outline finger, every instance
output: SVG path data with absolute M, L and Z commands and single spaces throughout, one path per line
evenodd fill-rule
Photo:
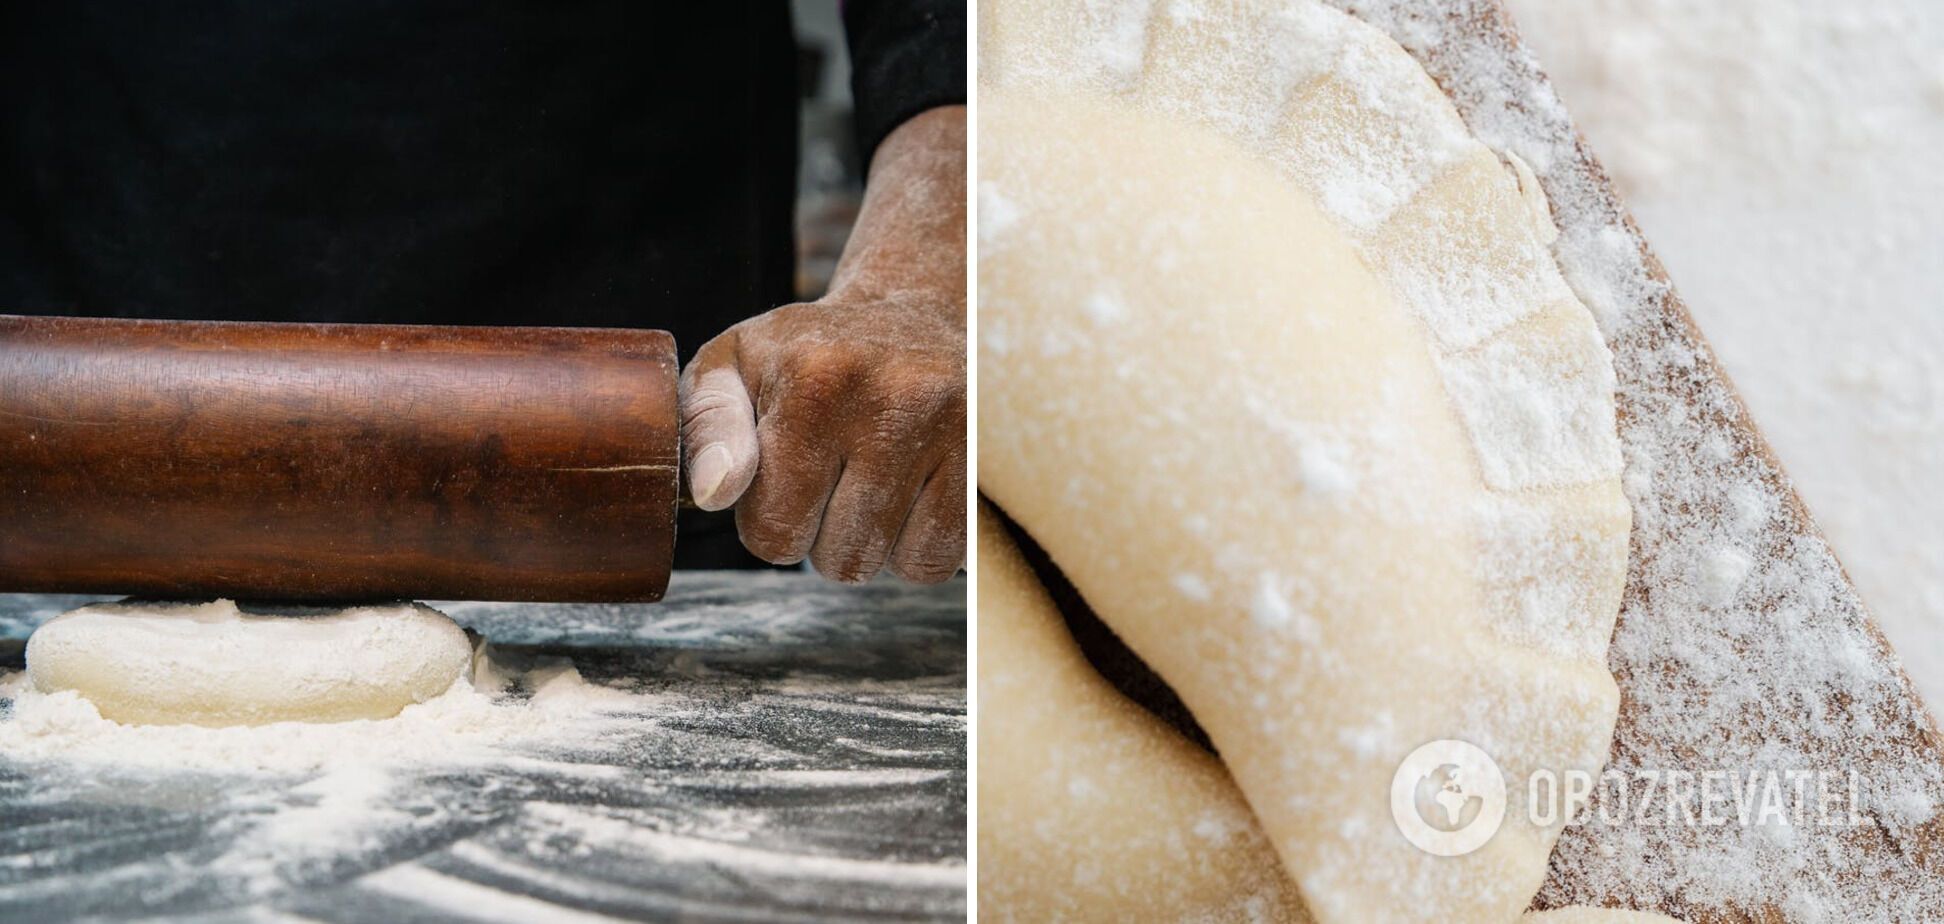
M 682 374 L 680 392 L 684 453 L 691 497 L 701 510 L 722 510 L 736 503 L 751 484 L 759 468 L 760 455 L 754 407 L 737 362 L 737 336 L 733 330 L 706 342 Z
M 920 491 L 893 547 L 887 564 L 891 572 L 911 582 L 923 584 L 940 583 L 952 577 L 963 565 L 966 549 L 966 468 L 962 449 L 935 470 Z
M 827 431 L 841 396 L 842 385 L 811 376 L 784 380 L 773 389 L 778 394 L 756 426 L 759 462 L 754 478 L 736 506 L 736 521 L 743 544 L 755 555 L 774 564 L 792 564 L 802 561 L 811 548 L 827 503 L 842 471 L 841 443 Z
M 861 583 L 873 577 L 887 562 L 899 531 L 908 517 L 924 480 L 915 458 L 853 458 L 848 459 L 826 508 L 809 556 L 813 566 L 825 577 L 844 583 Z

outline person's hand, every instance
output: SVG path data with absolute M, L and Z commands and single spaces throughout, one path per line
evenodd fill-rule
M 815 302 L 785 306 L 742 322 L 705 344 L 681 376 L 683 439 L 690 493 L 698 506 L 711 511 L 734 507 L 740 538 L 753 555 L 784 565 L 808 558 L 820 573 L 835 580 L 860 583 L 885 568 L 913 582 L 943 582 L 961 567 L 966 544 L 965 108 L 940 107 L 906 121 L 878 146 L 864 203 L 828 295 Z

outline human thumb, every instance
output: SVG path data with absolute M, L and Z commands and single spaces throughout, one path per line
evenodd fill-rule
M 690 495 L 698 507 L 705 510 L 723 510 L 735 504 L 752 482 L 759 462 L 754 408 L 736 361 L 734 332 L 729 332 L 706 343 L 682 374 L 680 384 L 683 444 Z

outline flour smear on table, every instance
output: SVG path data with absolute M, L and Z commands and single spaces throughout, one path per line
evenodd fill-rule
M 442 920 L 559 919 L 593 910 L 626 918 L 659 919 L 680 908 L 733 908 L 750 917 L 789 913 L 851 920 L 868 908 L 905 920 L 964 918 L 964 586 L 837 588 L 808 575 L 760 572 L 684 572 L 660 606 L 435 602 L 433 606 L 494 643 L 477 653 L 466 681 L 389 719 L 210 727 L 110 723 L 76 693 L 39 693 L 20 669 L 29 631 L 91 599 L 0 595 L 0 864 L 0 920 L 113 919 L 143 915 Z
M 0 759 L 85 781 L 99 776 L 101 786 L 78 785 L 71 798 L 98 799 L 118 781 L 138 787 L 191 774 L 237 781 L 210 791 L 227 792 L 239 813 L 253 818 L 252 828 L 211 863 L 253 891 L 275 892 L 295 865 L 374 850 L 382 832 L 413 812 L 437 811 L 424 805 L 400 805 L 421 777 L 462 768 L 540 762 L 546 750 L 597 737 L 626 713 L 653 710 L 653 697 L 586 682 L 571 662 L 558 658 L 513 665 L 493 659 L 491 647 L 482 647 L 474 660 L 473 678 L 461 677 L 446 692 L 388 719 L 206 727 L 195 725 L 127 725 L 104 719 L 94 705 L 73 691 L 39 692 L 25 671 L 0 674 L 0 702 L 12 701 L 0 718 Z M 244 780 L 284 780 L 288 798 L 265 799 L 261 786 L 240 784 Z
M 1792 0 L 1505 0 L 1525 37 L 1617 185 L 1719 357 L 1935 714 L 1944 701 L 1944 502 L 1937 485 L 1944 458 L 1944 175 L 1936 166 L 1944 143 L 1944 5 L 1926 0 L 1890 0 L 1861 4 Z
M 158 807 L 117 792 L 176 792 L 193 777 L 246 828 L 226 840 L 203 874 L 230 884 L 242 900 L 274 900 L 333 865 L 377 865 L 357 882 L 381 894 L 394 889 L 417 904 L 464 916 L 481 901 L 552 915 L 568 913 L 546 902 L 403 862 L 401 837 L 485 824 L 491 817 L 477 805 L 439 803 L 439 781 L 483 774 L 481 786 L 544 786 L 516 779 L 602 784 L 627 778 L 627 755 L 664 715 L 692 731 L 698 704 L 680 693 L 631 691 L 587 681 L 567 658 L 497 654 L 485 646 L 475 660 L 472 677 L 390 719 L 227 726 L 127 725 L 103 719 L 93 705 L 73 692 L 39 693 L 24 672 L 0 673 L 0 737 L 0 762 L 73 779 L 72 785 L 47 787 L 46 798 L 77 802 L 126 801 L 134 817 Z M 705 827 L 681 821 L 683 776 L 663 774 L 635 784 L 675 801 L 657 811 L 537 802 L 522 806 L 514 831 L 529 859 L 552 860 L 521 868 L 512 881 L 543 889 L 571 879 L 572 854 L 608 849 L 763 876 L 952 890 L 963 880 L 962 866 L 783 852 L 764 846 L 756 835 L 777 823 L 768 809 L 693 808 Z M 702 775 L 711 787 L 800 791 L 923 784 L 944 776 L 936 771 L 895 768 L 824 770 L 761 769 L 775 749 L 759 740 L 706 742 L 687 734 L 697 761 L 730 768 Z M 777 697 L 841 697 L 843 693 L 807 678 L 776 683 Z M 446 848 L 456 856 L 489 863 L 492 851 L 463 840 Z M 29 880 L 0 897 L 20 901 L 39 885 Z M 55 875 L 40 886 L 72 888 L 70 877 Z M 91 830 L 82 847 L 107 834 Z

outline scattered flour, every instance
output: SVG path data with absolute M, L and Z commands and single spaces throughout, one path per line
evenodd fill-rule
M 1778 914 L 1792 920 L 1932 921 L 1944 901 L 1938 844 L 1944 841 L 1944 757 L 1918 695 L 1883 648 L 1833 552 L 1789 494 L 1790 483 L 1743 430 L 1746 412 L 1705 345 L 1682 325 L 1672 291 L 1636 247 L 1621 210 L 1583 160 L 1573 124 L 1528 51 L 1504 43 L 1492 5 L 1474 0 L 1332 0 L 1399 38 L 1446 87 L 1480 138 L 1527 163 L 1543 184 L 1561 230 L 1552 250 L 1573 289 L 1593 309 L 1616 359 L 1626 489 L 1635 517 L 1632 570 L 1609 661 L 1627 697 L 1608 767 L 1619 770 L 1860 773 L 1861 828 L 1774 825 L 1702 827 L 1606 822 L 1569 827 L 1556 849 L 1539 905 L 1627 905 L 1710 919 Z M 1746 245 L 1737 262 L 1767 278 L 1699 294 L 1697 313 L 1736 371 L 1798 382 L 1760 420 L 1781 438 L 1784 461 L 1813 474 L 1821 461 L 1843 460 L 1832 485 L 1882 472 L 1868 457 L 1886 455 L 1881 407 L 1838 421 L 1864 405 L 1836 395 L 1818 371 L 1833 361 L 1828 344 L 1849 342 L 1859 300 L 1903 292 L 1889 254 L 1936 251 L 1937 175 L 1900 180 L 1894 135 L 1907 128 L 1922 151 L 1936 151 L 1935 36 L 1906 5 L 1684 4 L 1614 0 L 1573 4 L 1514 3 L 1538 22 L 1578 23 L 1546 61 L 1595 71 L 1585 86 L 1646 100 L 1634 113 L 1576 98 L 1595 119 L 1636 116 L 1652 123 L 1619 126 L 1668 160 L 1627 160 L 1624 136 L 1614 165 L 1651 200 L 1658 183 L 1717 220 L 1647 227 L 1656 242 L 1711 236 L 1720 246 L 1688 250 L 1699 264 Z M 1887 333 L 1907 346 L 1865 351 L 1863 380 L 1937 382 L 1937 320 L 1896 312 Z M 1879 507 L 1859 545 L 1937 546 L 1937 493 L 1894 491 L 1893 507 Z M 1739 170 L 1782 175 L 1766 207 L 1727 204 L 1706 190 Z M 1849 236 L 1822 219 L 1872 202 L 1859 179 L 1911 202 Z M 1836 61 L 1875 61 L 1909 85 L 1859 94 L 1829 68 Z M 1900 456 L 1936 471 L 1932 410 L 1918 402 Z M 1808 108 L 1780 124 L 1722 115 L 1799 104 Z M 1883 123 L 1886 132 L 1829 133 L 1828 119 Z M 1737 367 L 1730 350 L 1751 355 L 1787 343 L 1776 358 Z M 1931 663 L 1938 648 L 1918 634 L 1912 664 Z M 1817 435 L 1792 457 L 1790 428 Z M 1816 161 L 1840 166 L 1826 177 L 1803 172 Z M 1929 583 L 1899 571 L 1890 580 L 1905 588 Z M 1811 284 L 1784 281 L 1790 271 L 1822 277 Z M 1800 235 L 1799 243 L 1775 247 L 1775 234 Z M 1607 142 L 1597 121 L 1588 130 L 1596 147 Z M 1843 256 L 1867 251 L 1888 242 L 1860 264 Z M 1844 517 L 1841 500 L 1821 512 Z M 1687 284 L 1678 256 L 1673 278 Z
M 1127 311 L 1125 304 L 1118 298 L 1109 292 L 1095 292 L 1083 302 L 1083 307 L 1093 321 L 1103 327 L 1107 327 L 1126 317 Z
M 1944 468 L 1944 259 L 1944 172 L 1936 168 L 1944 142 L 1944 4 L 1923 0 L 1834 3 L 1813 0 L 1507 0 L 1517 23 L 1614 179 L 1765 433 L 1935 713 L 1944 706 L 1944 509 L 1936 474 Z
M 1211 596 L 1211 591 L 1206 581 L 1198 575 L 1185 572 L 1175 574 L 1172 582 L 1177 591 L 1187 598 L 1197 601 L 1207 601 Z
M 1295 616 L 1287 599 L 1279 588 L 1273 575 L 1263 574 L 1256 593 L 1251 602 L 1250 613 L 1256 625 L 1266 631 L 1285 631 L 1291 624 Z
M 1417 729 L 1483 739 L 1508 766 L 1598 766 L 1619 700 L 1600 664 L 1625 571 L 1627 532 L 1609 353 L 1549 254 L 1533 196 L 1504 158 L 1472 138 L 1440 89 L 1403 53 L 1352 20 L 1313 3 L 1170 3 L 1004 5 L 989 24 L 985 141 L 1005 152 L 989 159 L 984 183 L 1024 210 L 982 253 L 981 321 L 1062 344 L 1028 367 L 1014 350 L 984 350 L 1008 384 L 981 411 L 998 422 L 981 447 L 988 491 L 1042 541 L 1110 622 L 1205 719 L 1311 901 L 1421 918 L 1452 894 L 1514 912 L 1529 900 L 1508 877 L 1392 852 L 1381 807 L 1290 784 L 1301 777 L 1386 781 L 1409 746 L 1386 762 L 1359 707 L 1412 698 Z M 1392 291 L 1347 287 L 1343 306 L 1303 308 L 1303 288 L 1248 275 L 1283 263 L 1289 247 L 1316 252 L 1319 287 L 1339 265 Z M 1144 349 L 1128 353 L 1072 309 L 1106 286 L 1126 295 L 1123 324 Z M 1261 225 L 1266 176 L 1320 207 Z M 1529 826 L 1507 850 L 1536 879 L 1554 833 Z M 1094 44 L 1133 45 L 1146 57 L 1138 72 L 1095 66 Z M 1213 490 L 1174 490 L 1202 476 L 1211 443 L 1226 453 Z M 1156 558 L 1171 568 L 1135 578 L 1116 557 Z M 1453 643 L 1518 621 L 1498 634 L 1519 647 Z M 1197 619 L 1154 612 L 1160 589 Z M 1353 637 L 1398 639 L 1369 660 Z M 1176 164 L 1149 159 L 1159 150 L 1206 159 Z M 1104 27 L 1121 15 L 1144 17 L 1142 29 Z M 1323 522 L 1352 524 L 1307 534 L 1310 510 Z M 1464 554 L 1473 542 L 1516 554 Z M 1171 131 L 1177 119 L 1209 131 Z M 1473 518 L 1472 498 L 1494 502 Z
M 802 574 L 680 572 L 662 606 L 434 603 L 495 643 L 475 648 L 470 687 L 463 683 L 388 720 L 225 728 L 116 726 L 72 698 L 29 691 L 24 671 L 0 678 L 0 919 L 118 919 L 133 914 L 231 919 L 635 920 L 817 906 L 833 917 L 962 918 L 965 757 L 964 585 L 841 588 Z M 27 631 L 86 598 L 0 599 L 0 657 L 16 664 Z M 709 850 L 714 841 L 750 850 Z
M 551 774 L 608 769 L 555 764 L 524 755 L 580 747 L 619 725 L 618 713 L 652 711 L 653 698 L 585 682 L 572 664 L 552 657 L 532 664 L 504 663 L 482 644 L 475 660 L 478 688 L 463 675 L 443 695 L 405 708 L 396 718 L 322 723 L 284 722 L 255 726 L 125 725 L 102 718 L 93 705 L 72 691 L 40 693 L 24 671 L 0 676 L 0 700 L 12 700 L 10 709 L 0 711 L 0 759 L 50 778 L 76 781 L 51 793 L 71 804 L 97 802 L 128 786 L 135 793 L 183 791 L 213 794 L 244 826 L 227 831 L 219 854 L 208 860 L 206 874 L 219 877 L 248 897 L 274 895 L 312 866 L 346 862 L 346 858 L 386 854 L 401 832 L 419 826 L 448 824 L 461 807 L 439 803 L 424 790 L 424 779 L 474 768 L 541 769 Z
M 1467 124 L 1455 132 L 1434 118 L 1401 120 L 1428 130 L 1412 138 L 1360 123 L 1263 146 L 1278 163 L 1324 193 L 1321 204 L 1351 229 L 1386 234 L 1404 201 L 1453 173 L 1449 139 L 1467 128 L 1501 157 L 1528 206 L 1549 205 L 1557 224 L 1502 257 L 1520 266 L 1550 263 L 1598 321 L 1604 343 L 1559 360 L 1579 389 L 1615 391 L 1620 412 L 1618 445 L 1553 407 L 1513 407 L 1523 371 L 1492 360 L 1455 370 L 1480 407 L 1512 411 L 1472 435 L 1500 450 L 1490 474 L 1504 488 L 1543 488 L 1521 464 L 1535 458 L 1594 470 L 1618 463 L 1634 523 L 1627 589 L 1607 660 L 1626 697 L 1608 764 L 1623 771 L 1858 773 L 1862 825 L 1667 826 L 1629 821 L 1571 826 L 1561 838 L 1537 904 L 1651 907 L 1691 919 L 1933 921 L 1944 902 L 1944 755 L 1918 693 L 1876 633 L 1863 598 L 1876 602 L 1918 683 L 1944 685 L 1944 650 L 1933 627 L 1944 604 L 1944 495 L 1933 487 L 1944 462 L 1944 313 L 1935 311 L 1944 171 L 1934 170 L 1944 106 L 1938 35 L 1944 7 L 1907 0 L 1868 5 L 1744 0 L 1707 4 L 1652 0 L 1514 3 L 1537 22 L 1563 23 L 1564 44 L 1540 50 L 1585 116 L 1594 148 L 1615 145 L 1614 168 L 1726 363 L 1860 578 L 1861 595 L 1749 425 L 1748 412 L 1599 173 L 1532 53 L 1507 41 L 1498 4 L 1487 0 L 1330 0 L 1401 41 L 1452 96 Z M 1162 68 L 1142 91 L 1253 144 L 1303 114 L 1285 111 L 1298 97 L 1343 109 L 1346 98 L 1393 115 L 1407 102 L 1358 95 L 1377 85 L 1319 31 L 1275 17 L 1302 4 L 1259 4 L 1260 26 L 1208 57 L 1209 69 L 1254 75 L 1252 84 Z M 1546 292 L 1443 263 L 1444 243 L 1481 237 L 1444 219 L 1409 227 L 1425 261 L 1388 267 L 1419 316 L 1436 321 L 1443 348 L 1458 351 L 1533 322 L 1505 306 Z M 988 81 L 1073 73 L 1111 92 L 1126 88 L 1128 48 L 1163 56 L 1187 24 L 1218 18 L 1211 4 L 1170 0 L 1152 16 L 1136 2 L 1119 9 L 1148 23 L 1137 31 L 1093 3 L 1052 54 L 983 73 Z M 1246 604 L 1262 569 L 1231 548 L 1211 548 L 1173 587 Z M 1535 640 L 1559 634 L 1559 601 L 1540 591 L 1519 600 L 1537 618 L 1513 629 Z M 1573 560 L 1571 541 L 1511 563 L 1535 569 Z M 1208 371 L 1208 391 L 1245 394 L 1219 366 Z M 1508 510 L 1493 515 L 1514 539 L 1530 517 Z M 988 252 L 1031 244 L 1018 222 Z M 1073 509 L 1110 504 L 1081 487 L 1068 491 Z M 1611 349 L 1617 382 L 1582 360 Z M 1172 254 L 1144 239 L 1144 255 L 1165 270 Z M 1282 434 L 1292 422 L 1271 415 L 1262 426 Z M 1338 84 L 1299 83 L 1321 68 Z M 1112 55 L 1085 46 L 1103 35 Z
M 1006 232 L 1019 218 L 1019 208 L 1003 194 L 994 183 L 983 182 L 978 185 L 979 207 L 979 236 L 982 246 L 1002 240 Z
M 621 850 L 637 855 L 644 862 L 668 864 L 715 864 L 752 873 L 847 881 L 878 886 L 890 884 L 964 888 L 966 871 L 960 866 L 918 864 L 839 857 L 817 857 L 774 851 L 760 846 L 730 842 L 742 829 L 673 832 L 644 831 L 639 823 L 616 812 L 557 805 L 537 805 L 530 810 L 531 817 L 581 832 L 583 845 Z

